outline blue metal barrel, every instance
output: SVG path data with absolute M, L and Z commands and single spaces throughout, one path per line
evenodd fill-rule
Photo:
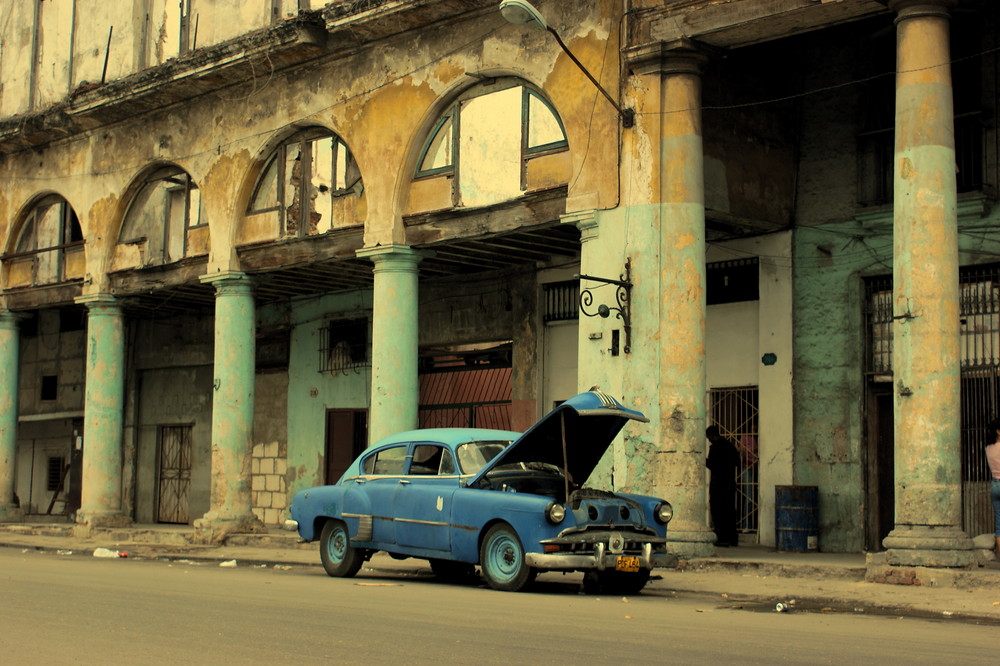
M 775 517 L 776 549 L 780 551 L 803 552 L 818 550 L 819 525 L 818 498 L 818 486 L 775 486 Z

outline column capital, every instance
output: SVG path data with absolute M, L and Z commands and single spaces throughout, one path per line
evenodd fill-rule
M 12 330 L 16 330 L 19 325 L 20 315 L 5 309 L 0 309 L 0 329 Z
M 573 224 L 581 231 L 581 243 L 596 239 L 599 235 L 599 223 L 597 219 L 596 210 L 584 210 L 564 214 L 560 216 L 560 222 L 564 224 Z
M 225 271 L 217 273 L 204 275 L 199 278 L 201 284 L 206 284 L 214 286 L 219 294 L 224 290 L 236 292 L 243 291 L 249 291 L 254 286 L 254 280 L 244 272 L 238 271 Z
M 958 0 L 879 0 L 892 11 L 897 13 L 896 23 L 909 18 L 930 17 L 950 18 L 950 10 L 958 5 Z
M 693 40 L 686 38 L 669 42 L 657 42 L 629 48 L 624 51 L 626 64 L 632 74 L 658 74 L 662 75 L 681 74 L 701 75 L 704 64 L 710 59 L 713 49 Z
M 95 293 L 81 296 L 75 298 L 74 302 L 81 305 L 85 305 L 91 313 L 120 311 L 121 306 L 119 301 L 115 296 L 105 293 Z
M 357 257 L 371 260 L 375 265 L 375 270 L 416 270 L 416 266 L 423 259 L 424 254 L 406 245 L 392 244 L 361 248 L 355 252 Z

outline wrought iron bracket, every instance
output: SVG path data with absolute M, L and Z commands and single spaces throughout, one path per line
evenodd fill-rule
M 587 317 L 599 316 L 607 319 L 613 311 L 618 319 L 622 319 L 625 336 L 624 353 L 628 354 L 631 350 L 631 311 L 630 307 L 632 283 L 630 279 L 630 260 L 626 259 L 624 267 L 624 273 L 616 280 L 580 274 L 578 277 L 582 280 L 587 280 L 615 286 L 616 306 L 611 306 L 602 303 L 593 311 L 587 311 L 592 307 L 595 299 L 593 290 L 600 287 L 586 288 L 582 289 L 580 296 L 580 311 Z

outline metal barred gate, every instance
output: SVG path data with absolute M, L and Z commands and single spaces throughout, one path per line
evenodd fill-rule
M 189 500 L 191 477 L 192 426 L 160 426 L 159 485 L 157 519 L 159 523 L 170 523 L 183 524 L 189 522 Z
M 718 427 L 722 436 L 736 443 L 741 456 L 741 465 L 737 472 L 737 501 L 738 530 L 740 534 L 752 535 L 752 543 L 759 543 L 759 466 L 758 443 L 758 386 L 715 388 L 709 390 L 709 409 L 710 421 Z

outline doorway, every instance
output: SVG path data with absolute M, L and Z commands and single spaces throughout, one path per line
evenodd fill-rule
M 892 387 L 891 383 L 870 384 L 869 397 L 866 476 L 867 480 L 867 504 L 869 509 L 866 513 L 866 550 L 870 552 L 884 551 L 882 541 L 894 527 L 895 480 L 894 475 L 894 419 Z
M 329 485 L 337 482 L 351 464 L 365 449 L 368 437 L 367 424 L 367 411 L 362 409 L 328 409 L 326 419 L 325 448 L 325 483 Z
M 157 521 L 160 523 L 185 524 L 189 523 L 189 501 L 191 478 L 192 426 L 188 425 L 160 426 L 160 446 Z

